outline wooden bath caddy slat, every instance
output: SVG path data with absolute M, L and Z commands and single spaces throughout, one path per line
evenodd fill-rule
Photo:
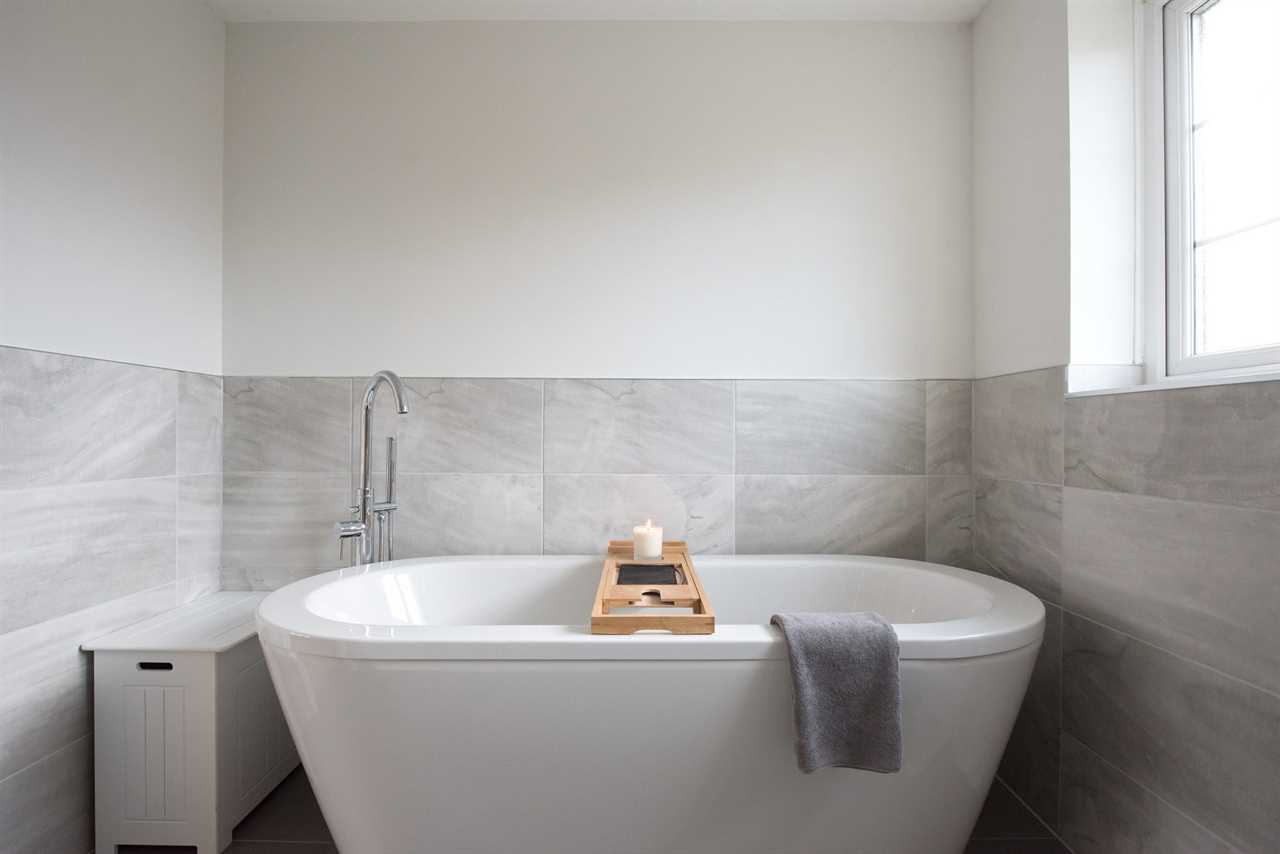
M 644 630 L 659 630 L 679 634 L 710 634 L 714 633 L 715 617 L 696 572 L 684 541 L 664 541 L 662 558 L 654 560 L 636 560 L 632 558 L 633 544 L 630 540 L 610 541 L 591 617 L 592 634 L 628 634 Z M 658 565 L 675 565 L 678 576 L 676 584 L 618 584 L 618 567 L 623 564 Z M 614 613 L 615 608 L 643 609 L 642 613 Z M 669 613 L 676 608 L 688 608 L 692 613 Z

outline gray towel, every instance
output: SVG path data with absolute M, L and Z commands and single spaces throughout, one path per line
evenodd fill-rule
M 804 773 L 831 766 L 891 773 L 900 771 L 902 754 L 898 639 L 892 625 L 877 613 L 795 613 L 773 615 L 771 622 L 780 628 L 787 642 L 794 688 L 797 759 Z

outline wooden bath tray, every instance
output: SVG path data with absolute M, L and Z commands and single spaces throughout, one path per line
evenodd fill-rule
M 715 625 L 715 616 L 695 571 L 685 541 L 664 541 L 662 558 L 654 560 L 633 560 L 633 542 L 622 540 L 609 543 L 591 618 L 592 634 L 623 635 L 645 630 L 667 631 L 676 634 L 713 634 Z M 624 579 L 630 574 L 651 583 L 619 583 L 619 568 L 624 567 Z M 664 573 L 673 577 L 652 583 Z

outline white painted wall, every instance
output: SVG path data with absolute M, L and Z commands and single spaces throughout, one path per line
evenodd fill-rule
M 980 377 L 1066 364 L 1069 358 L 1070 216 L 1069 190 L 1067 0 L 991 0 L 973 24 L 973 153 L 974 355 L 976 375 Z
M 228 374 L 363 374 L 388 366 L 410 375 L 963 377 L 971 374 L 970 34 L 967 25 L 832 23 L 551 23 L 303 24 L 233 24 L 228 31 L 225 272 L 225 367 Z M 1032 233 L 1017 270 L 1066 248 L 1048 222 Z M 1026 103 L 1028 123 L 1045 114 L 1065 151 L 1065 107 Z M 1024 100 L 1043 99 L 1044 78 L 1009 85 Z M 1027 155 L 1024 167 L 1058 166 L 1055 149 Z M 1021 313 L 1021 299 L 1001 312 Z
M 113 0 L 109 3 L 62 0 L 4 0 L 0 5 L 0 344 L 213 373 L 221 373 L 221 272 L 224 24 L 198 0 Z
M 1136 282 L 1136 140 L 1134 0 L 1069 0 L 1070 175 L 1071 365 L 1123 365 L 1135 362 L 1138 302 Z

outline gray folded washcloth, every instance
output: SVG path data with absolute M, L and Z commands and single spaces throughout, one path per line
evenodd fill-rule
M 892 625 L 876 613 L 796 613 L 773 615 L 771 622 L 780 627 L 788 646 L 794 688 L 797 759 L 804 773 L 831 766 L 894 773 L 901 769 L 902 751 L 898 640 Z

